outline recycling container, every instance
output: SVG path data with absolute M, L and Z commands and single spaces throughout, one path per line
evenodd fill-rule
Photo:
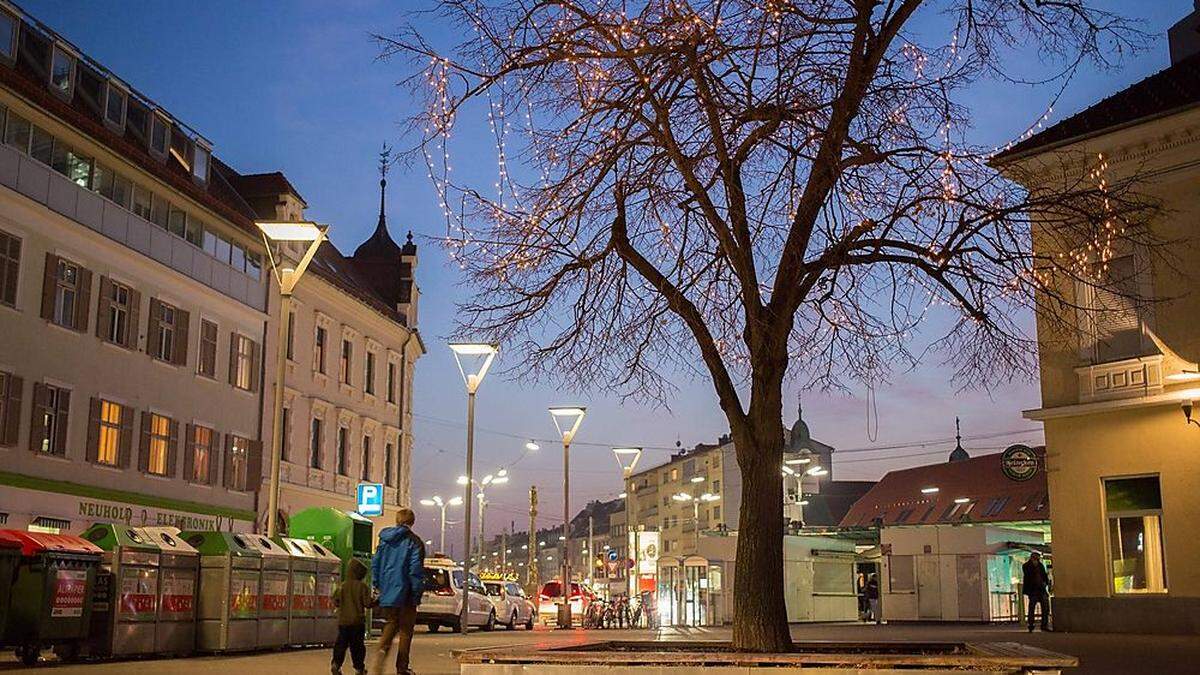
M 316 605 L 314 619 L 314 639 L 317 644 L 331 645 L 337 640 L 337 623 L 336 608 L 333 601 L 333 593 L 340 580 L 341 560 L 328 549 L 316 542 L 301 540 L 307 546 L 316 559 Z
M 199 580 L 199 552 L 181 538 L 179 528 L 169 527 L 144 527 L 143 530 L 160 549 L 160 577 L 155 640 L 157 654 L 185 655 L 195 651 L 197 630 L 196 611 L 196 598 Z
M 151 541 L 149 535 L 135 528 L 113 523 L 96 523 L 80 535 L 104 550 L 101 561 L 102 570 L 111 574 L 111 602 L 100 629 L 92 632 L 87 651 L 89 655 L 112 656 L 147 654 L 155 653 L 155 632 L 159 591 L 159 547 Z
M 318 558 L 307 541 L 278 536 L 272 540 L 285 549 L 290 554 L 290 580 L 291 598 L 289 604 L 289 629 L 288 644 L 298 646 L 315 643 L 315 620 L 317 601 L 316 591 Z
M 198 587 L 196 648 L 201 651 L 212 652 L 244 651 L 256 649 L 258 644 L 259 599 L 261 584 L 262 554 L 244 538 L 248 535 L 209 531 L 184 531 L 179 535 L 200 554 L 200 578 Z
M 314 541 L 335 554 L 342 562 L 341 571 L 344 576 L 347 572 L 349 560 L 357 558 L 370 569 L 370 561 L 373 548 L 373 523 L 368 519 L 358 514 L 327 507 L 314 507 L 297 512 L 289 521 L 289 532 L 290 536 Z
M 289 636 L 291 556 L 282 546 L 264 535 L 258 534 L 243 534 L 243 539 L 260 553 L 262 557 L 257 647 L 266 649 L 281 647 L 288 644 Z
M 4 633 L 0 637 L 0 644 L 15 648 L 18 658 L 28 666 L 37 662 L 41 649 L 47 646 L 63 646 L 68 657 L 78 653 L 87 637 L 90 626 L 93 587 L 103 551 L 87 540 L 71 535 L 29 532 L 18 530 L 0 530 L 0 540 L 16 542 L 20 547 L 20 560 L 11 583 L 9 608 Z
M 10 591 L 21 556 L 21 546 L 19 542 L 7 539 L 0 539 L 0 636 L 4 636 L 7 615 L 11 596 Z

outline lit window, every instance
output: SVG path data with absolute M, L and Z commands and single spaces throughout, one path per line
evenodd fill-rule
M 149 432 L 146 465 L 148 473 L 165 476 L 168 472 L 168 461 L 169 447 L 171 440 L 171 422 L 170 418 L 157 414 L 152 414 L 149 426 Z
M 1162 527 L 1162 504 L 1159 479 L 1156 475 L 1121 479 L 1105 479 L 1104 485 L 1111 573 L 1114 593 L 1165 593 L 1167 589 Z
M 118 463 L 121 440 L 121 426 L 124 409 L 122 405 L 106 400 L 100 400 L 100 408 L 99 427 L 97 436 L 98 442 L 95 455 L 97 463 L 116 466 Z
M 70 95 L 72 90 L 75 59 L 71 54 L 65 51 L 60 46 L 55 45 L 51 61 L 50 78 L 51 86 L 58 92 L 66 96 Z
M 232 489 L 243 491 L 248 489 L 249 440 L 234 435 L 229 442 L 229 455 L 227 459 L 226 476 L 226 486 Z
M 188 441 L 191 445 L 190 480 L 199 483 L 209 483 L 211 474 L 210 470 L 214 435 L 213 430 L 207 427 L 196 425 L 192 427 L 192 436 Z
M 108 122 L 119 127 L 123 127 L 125 122 L 126 104 L 127 99 L 125 92 L 110 83 L 107 88 L 107 98 L 105 108 L 105 117 Z
M 17 18 L 7 12 L 0 11 L 0 55 L 10 61 L 15 60 L 16 54 L 16 44 L 18 33 L 18 23 Z

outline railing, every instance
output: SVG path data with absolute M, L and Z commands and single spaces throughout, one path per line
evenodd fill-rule
M 1075 369 L 1078 379 L 1080 403 L 1144 396 L 1160 393 L 1163 388 L 1162 365 L 1164 356 L 1157 354 L 1098 364 L 1080 366 Z

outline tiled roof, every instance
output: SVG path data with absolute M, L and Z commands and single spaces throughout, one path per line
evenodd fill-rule
M 997 154 L 992 160 L 997 164 L 1044 149 L 1092 136 L 1137 122 L 1180 111 L 1200 103 L 1200 54 L 1185 59 L 1126 88 Z
M 1001 453 L 984 455 L 964 460 L 918 467 L 890 472 L 853 506 L 841 522 L 841 526 L 867 526 L 877 523 L 885 525 L 913 525 L 943 523 L 1037 521 L 1049 519 L 1048 491 L 1044 463 L 1045 447 L 1034 448 L 1041 466 L 1033 478 L 1022 482 L 1010 480 L 1001 469 Z M 938 493 L 922 494 L 922 488 L 938 487 Z M 964 497 L 970 501 L 962 505 L 954 502 Z
M 350 259 L 345 257 L 332 243 L 327 240 L 321 245 L 313 259 L 310 270 L 328 282 L 374 309 L 389 319 L 402 325 L 408 325 L 405 316 L 390 305 L 374 290 L 369 282 L 363 278 Z
M 239 174 L 232 182 L 235 189 L 241 194 L 247 197 L 254 197 L 268 195 L 275 195 L 283 193 L 291 193 L 304 202 L 303 198 L 282 172 L 277 171 L 268 173 L 248 174 Z

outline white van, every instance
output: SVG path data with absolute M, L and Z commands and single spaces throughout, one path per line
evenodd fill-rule
M 462 567 L 446 556 L 428 556 L 425 561 L 425 589 L 417 609 L 416 623 L 426 625 L 430 632 L 436 632 L 442 625 L 456 631 L 460 629 L 461 606 L 464 580 Z M 468 580 L 469 589 L 468 593 L 469 605 L 468 624 L 488 631 L 493 630 L 497 622 L 497 614 L 483 584 L 475 574 L 471 574 Z
M 522 625 L 528 630 L 532 630 L 534 625 L 536 612 L 532 603 L 527 599 L 523 590 L 519 585 L 511 581 L 495 579 L 485 579 L 483 583 L 488 595 L 499 618 L 498 622 L 510 630 Z

